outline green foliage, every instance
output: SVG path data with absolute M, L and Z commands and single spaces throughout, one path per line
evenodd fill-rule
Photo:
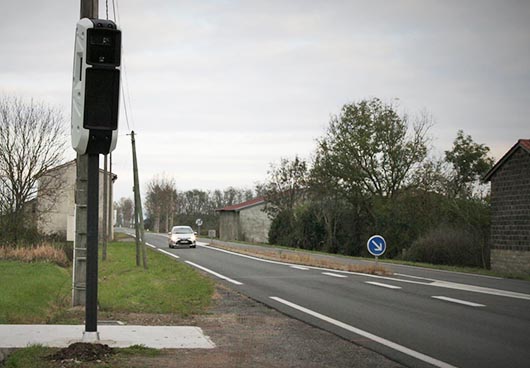
M 307 188 L 309 171 L 308 173 L 307 163 L 302 159 L 297 156 L 292 160 L 282 159 L 278 166 L 272 165 L 268 173 L 268 178 L 263 189 L 264 195 L 268 203 L 266 210 L 273 217 L 281 212 L 292 212 L 296 205 L 300 204 L 304 196 L 304 192 Z
M 270 244 L 276 244 L 288 246 L 294 246 L 295 241 L 293 235 L 294 221 L 294 217 L 291 211 L 283 211 L 278 213 L 272 221 L 268 236 Z
M 315 172 L 332 178 L 349 197 L 361 195 L 375 195 L 385 197 L 391 197 L 396 193 L 407 183 L 412 169 L 423 161 L 427 155 L 426 134 L 430 124 L 425 116 L 414 124 L 412 134 L 409 134 L 408 116 L 399 116 L 392 104 L 386 104 L 375 98 L 346 105 L 342 108 L 341 114 L 332 118 L 326 135 L 319 141 L 315 163 L 317 168 Z
M 367 255 L 366 242 L 371 235 L 378 234 L 385 236 L 388 247 L 384 257 L 401 258 L 407 252 L 413 260 L 489 268 L 489 204 L 478 195 L 479 179 L 491 166 L 493 160 L 487 156 L 489 148 L 476 142 L 459 130 L 452 149 L 446 152 L 445 160 L 429 158 L 427 133 L 430 123 L 425 113 L 409 128 L 409 117 L 397 113 L 396 108 L 375 98 L 345 105 L 340 114 L 332 118 L 325 136 L 318 140 L 318 146 L 312 167 L 308 170 L 305 163 L 285 160 L 269 174 L 268 188 L 277 188 L 272 199 L 281 198 L 284 202 L 273 203 L 273 221 L 269 236 L 270 243 L 348 255 Z M 305 189 L 294 201 L 287 195 L 293 187 Z
M 453 174 L 451 179 L 452 189 L 451 195 L 463 197 L 471 197 L 473 190 L 473 185 L 478 184 L 480 180 L 493 165 L 494 161 L 488 154 L 490 149 L 483 144 L 479 144 L 474 142 L 471 136 L 465 136 L 463 131 L 459 129 L 451 151 L 445 151 L 445 160 L 453 166 Z
M 415 241 L 407 253 L 407 259 L 411 261 L 445 265 L 453 265 L 475 267 L 483 267 L 483 258 L 480 235 L 469 230 L 469 228 L 462 228 L 446 225 L 440 225 Z

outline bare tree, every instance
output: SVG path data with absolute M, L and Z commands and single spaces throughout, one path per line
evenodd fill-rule
M 62 162 L 66 147 L 66 139 L 64 119 L 60 111 L 44 104 L 13 97 L 0 97 L 0 225 L 1 229 L 0 234 L 4 241 L 17 243 L 23 234 L 23 230 L 34 222 L 28 219 L 32 212 L 27 209 L 29 201 L 35 199 L 38 192 L 44 195 L 52 195 L 57 184 L 57 180 L 50 179 L 50 170 Z
M 130 227 L 133 221 L 134 213 L 134 203 L 132 199 L 127 197 L 122 197 L 116 205 L 119 220 L 118 223 L 122 226 L 126 227 Z
M 153 220 L 153 231 L 158 232 L 162 230 L 164 232 L 169 231 L 170 223 L 170 219 L 175 210 L 175 199 L 177 195 L 176 187 L 174 179 L 155 176 L 147 185 L 146 207 Z M 163 225 L 161 230 L 161 224 Z

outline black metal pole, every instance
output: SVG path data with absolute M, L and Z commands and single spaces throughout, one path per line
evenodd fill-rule
M 99 210 L 99 154 L 88 154 L 88 172 L 87 195 L 87 249 L 86 272 L 86 309 L 85 332 L 97 332 L 97 310 L 98 288 L 98 224 L 99 218 L 98 214 Z

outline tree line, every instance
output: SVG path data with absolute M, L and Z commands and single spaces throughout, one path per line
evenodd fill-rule
M 293 159 L 282 159 L 279 164 L 271 165 L 264 187 L 264 191 L 268 204 L 266 211 L 273 220 L 269 235 L 269 243 L 357 256 L 367 256 L 366 241 L 371 235 L 378 234 L 385 236 L 388 244 L 387 257 L 434 263 L 489 267 L 489 195 L 480 179 L 493 164 L 488 147 L 477 143 L 461 130 L 457 132 L 452 148 L 437 158 L 430 146 L 432 120 L 426 112 L 413 117 L 406 114 L 399 114 L 395 105 L 374 98 L 344 105 L 339 114 L 331 118 L 325 134 L 317 140 L 316 149 L 310 162 L 297 156 Z
M 208 190 L 195 189 L 187 190 L 178 190 L 174 179 L 163 176 L 155 176 L 146 185 L 145 205 L 146 213 L 145 225 L 146 229 L 156 232 L 169 232 L 174 225 L 187 225 L 196 227 L 195 223 L 198 218 L 203 219 L 202 232 L 212 229 L 218 231 L 219 223 L 219 214 L 214 210 L 253 199 L 257 193 L 251 189 L 230 187 L 224 189 Z M 132 226 L 134 221 L 134 202 L 129 198 L 122 198 L 115 204 L 118 214 L 118 224 L 124 226 Z

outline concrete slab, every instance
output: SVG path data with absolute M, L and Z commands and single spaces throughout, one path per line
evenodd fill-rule
M 190 349 L 196 348 L 203 349 L 215 348 L 215 344 L 206 336 L 200 328 L 188 326 L 128 326 L 98 326 L 100 340 L 97 342 L 114 347 L 128 347 L 134 345 L 143 345 L 147 347 L 161 349 L 167 348 L 172 349 L 177 349 L 181 348 Z M 52 347 L 66 347 L 75 342 L 83 342 L 84 325 L 0 325 L 0 348 L 20 348 L 35 344 Z

